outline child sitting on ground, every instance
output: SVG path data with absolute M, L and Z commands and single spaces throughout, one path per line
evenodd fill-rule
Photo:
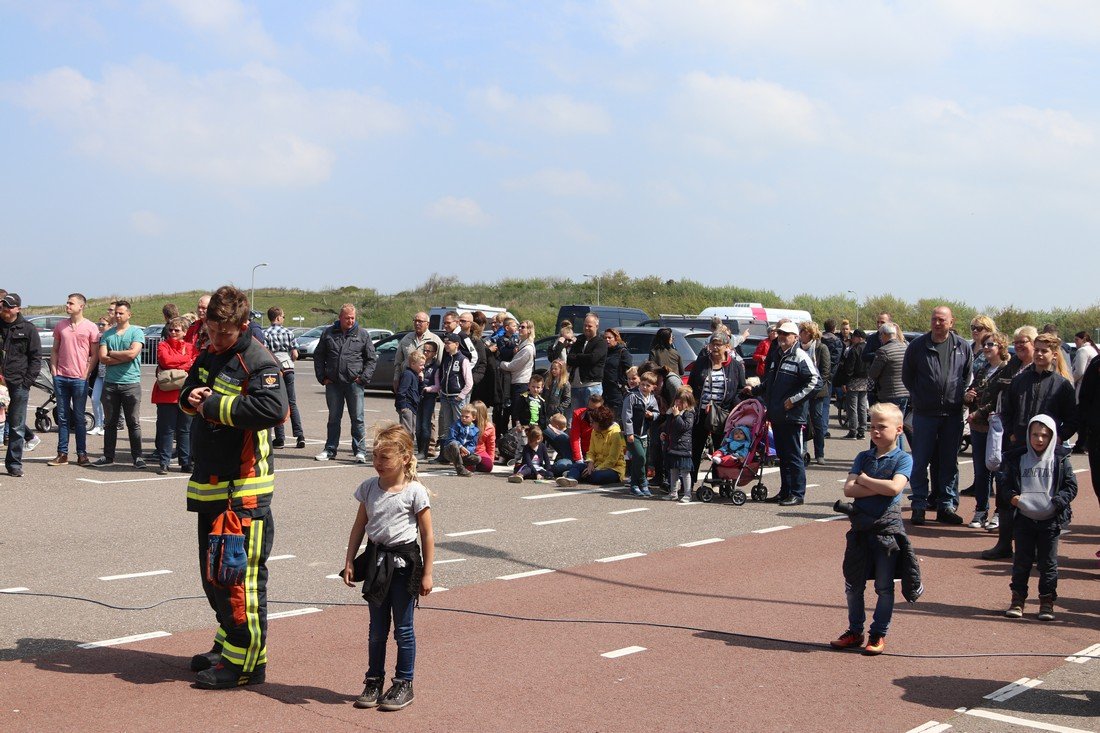
M 1016 511 L 1014 529 L 1014 552 L 1011 584 L 1012 601 L 1004 616 L 1021 619 L 1028 590 L 1028 581 L 1033 565 L 1038 563 L 1039 579 L 1038 586 L 1040 607 L 1037 619 L 1045 621 L 1054 620 L 1054 603 L 1057 597 L 1058 567 L 1057 563 L 1058 539 L 1062 529 L 1069 524 L 1072 516 L 1070 505 L 1077 493 L 1077 483 L 1069 458 L 1070 451 L 1056 441 L 1056 423 L 1050 415 L 1040 414 L 1031 419 L 1028 426 L 1028 446 L 1026 451 L 1014 449 L 1006 457 L 1007 492 Z
M 496 449 L 496 428 L 490 419 L 487 405 L 481 399 L 471 403 L 476 415 L 475 422 L 479 432 L 474 456 L 478 459 L 471 467 L 474 471 L 489 473 L 492 471 Z
M 544 436 L 545 441 L 550 449 L 554 452 L 552 470 L 555 477 L 561 477 L 573 463 L 571 446 L 569 433 L 567 429 L 568 422 L 564 414 L 557 413 L 550 416 Z
M 730 466 L 743 465 L 750 449 L 750 445 L 746 427 L 737 425 L 725 439 L 717 451 L 711 455 L 712 462 L 722 466 Z
M 542 440 L 543 436 L 542 430 L 536 425 L 531 425 L 526 428 L 527 442 L 523 449 L 519 460 L 515 466 L 513 474 L 507 480 L 512 483 L 522 483 L 524 479 L 547 478 L 553 478 L 553 473 L 548 469 L 551 464 L 545 445 Z
M 477 416 L 477 410 L 471 405 L 466 405 L 461 409 L 459 421 L 452 423 L 441 454 L 445 461 L 453 465 L 458 476 L 467 477 L 473 475 L 468 468 L 480 463 L 481 459 L 476 453 L 478 442 L 479 429 L 475 423 Z
M 883 653 L 894 606 L 894 579 L 901 577 L 903 594 L 908 602 L 915 602 L 923 591 L 917 561 L 901 518 L 901 493 L 908 483 L 913 464 L 911 456 L 897 447 L 897 438 L 902 432 L 903 416 L 896 404 L 879 402 L 869 411 L 870 435 L 874 447 L 858 454 L 845 481 L 844 494 L 855 499 L 850 506 L 837 502 L 837 509 L 849 515 L 851 527 L 847 533 L 843 567 L 849 619 L 847 631 L 829 644 L 836 649 L 863 647 L 863 654 L 870 656 Z M 864 591 L 868 579 L 873 580 L 877 598 L 869 635 L 865 645 L 863 633 L 866 618 Z

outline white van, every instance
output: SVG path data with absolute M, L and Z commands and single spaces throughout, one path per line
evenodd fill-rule
M 700 318 L 711 318 L 717 315 L 725 320 L 752 321 L 750 320 L 764 321 L 772 325 L 785 318 L 789 319 L 795 322 L 812 321 L 812 316 L 808 311 L 795 309 L 766 308 L 759 303 L 736 303 L 731 306 L 722 306 L 706 308 L 698 314 Z
M 465 311 L 473 312 L 480 311 L 486 315 L 490 320 L 498 313 L 502 313 L 511 318 L 516 318 L 507 309 L 483 304 L 470 304 L 459 301 L 456 305 L 443 307 L 433 307 L 429 312 L 429 328 L 434 331 L 439 331 L 442 327 L 442 318 L 447 312 L 454 311 L 458 313 Z

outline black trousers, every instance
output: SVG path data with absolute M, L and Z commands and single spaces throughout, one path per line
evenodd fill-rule
M 1037 565 L 1039 574 L 1038 590 L 1040 596 L 1056 596 L 1058 575 L 1057 558 L 1060 530 L 1051 519 L 1035 521 L 1017 512 L 1014 523 L 1014 548 L 1012 578 L 1010 585 L 1012 591 L 1026 598 L 1028 594 L 1028 582 L 1033 566 Z
M 267 613 L 266 587 L 268 575 L 266 563 L 273 544 L 274 526 L 272 515 L 269 509 L 261 516 L 242 521 L 245 538 L 247 569 L 243 585 L 221 588 L 208 580 L 206 573 L 209 534 L 215 520 L 220 513 L 199 513 L 197 524 L 200 575 L 204 592 L 217 618 L 218 628 L 215 637 L 215 647 L 221 648 L 222 662 L 227 662 L 247 674 L 266 664 Z

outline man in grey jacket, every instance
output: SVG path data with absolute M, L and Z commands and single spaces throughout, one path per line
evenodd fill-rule
M 351 423 L 352 451 L 357 462 L 366 463 L 366 452 L 364 410 L 364 389 L 372 377 L 376 363 L 376 355 L 369 333 L 358 325 L 355 305 L 348 303 L 341 307 L 338 322 L 324 331 L 318 341 L 314 356 L 315 377 L 325 388 L 328 411 L 327 435 L 324 450 L 315 457 L 319 461 L 331 460 L 337 454 L 344 408 L 346 403 Z

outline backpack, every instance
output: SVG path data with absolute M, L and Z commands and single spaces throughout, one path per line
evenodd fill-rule
M 506 463 L 510 463 L 518 457 L 525 443 L 525 435 L 518 429 L 513 429 L 504 433 L 497 441 L 497 449 L 501 457 Z

